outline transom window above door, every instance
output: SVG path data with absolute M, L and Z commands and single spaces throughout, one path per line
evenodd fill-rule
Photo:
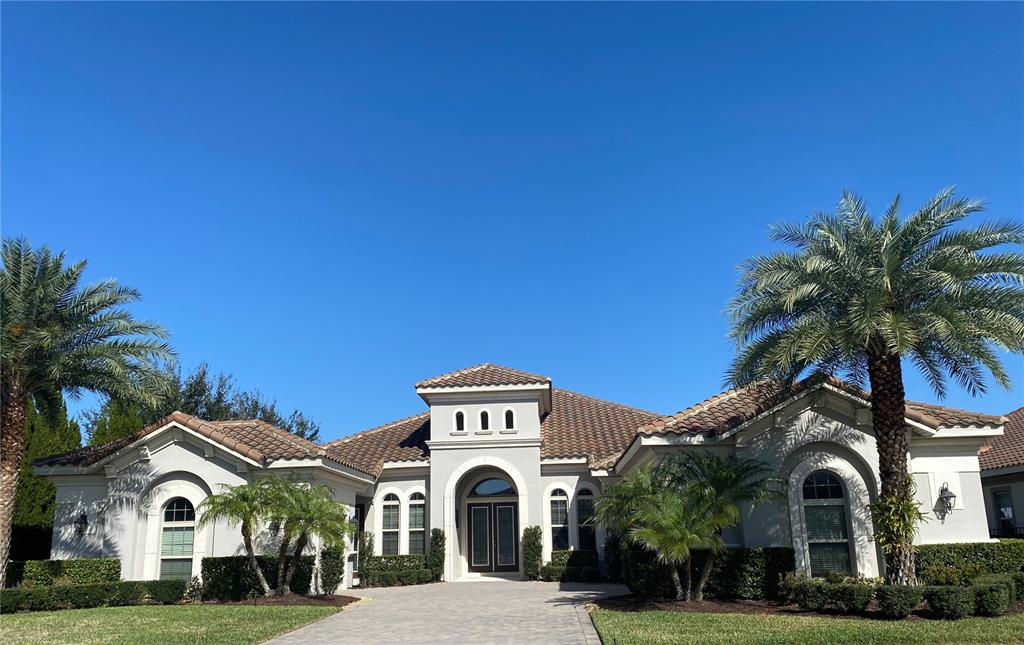
M 475 485 L 470 493 L 470 497 L 485 497 L 512 496 L 516 495 L 516 490 L 512 483 L 505 479 L 496 477 L 482 480 Z

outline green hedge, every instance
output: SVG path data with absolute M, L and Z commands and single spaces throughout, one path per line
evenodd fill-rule
M 884 617 L 892 619 L 902 619 L 907 617 L 921 602 L 923 595 L 923 590 L 919 587 L 896 585 L 883 585 L 878 588 L 875 593 L 879 611 Z
M 106 606 L 120 606 L 144 604 L 170 604 L 182 601 L 188 582 L 183 580 L 158 580 L 154 581 L 134 581 L 77 585 L 25 586 L 0 590 L 0 603 L 3 613 L 22 611 L 45 611 L 61 609 L 88 608 Z
M 598 567 L 598 552 L 589 550 L 554 550 L 551 555 L 550 565 L 565 567 L 569 568 L 572 567 L 578 568 L 587 567 Z
M 121 561 L 116 558 L 84 558 L 80 559 L 13 561 L 8 564 L 6 586 L 13 587 L 22 585 L 27 586 L 79 585 L 101 583 L 113 583 L 121 581 Z
M 928 545 L 915 546 L 917 570 L 922 579 L 931 584 L 937 584 L 936 571 L 956 580 L 953 584 L 969 584 L 970 579 L 985 574 L 1015 573 L 1024 570 L 1024 539 L 1006 539 L 993 543 L 938 544 Z
M 949 619 L 959 619 L 972 615 L 975 610 L 976 597 L 975 590 L 969 587 L 953 586 L 934 586 L 926 588 L 924 593 L 929 608 L 937 617 Z
M 373 571 L 365 575 L 363 582 L 364 585 L 370 587 L 380 587 L 402 585 L 411 585 L 431 583 L 434 579 L 432 570 L 428 568 L 420 569 L 406 569 L 399 571 Z
M 857 614 L 866 611 L 876 593 L 877 585 L 869 582 L 858 581 L 840 582 L 828 582 L 820 578 L 816 579 L 789 578 L 786 582 L 785 596 L 804 610 L 820 611 L 830 608 L 846 614 Z
M 234 601 L 263 595 L 259 583 L 247 556 L 203 557 L 201 566 L 203 585 L 202 597 L 207 600 Z M 310 588 L 314 563 L 314 556 L 303 556 L 293 577 L 290 587 L 291 591 L 298 594 L 308 594 Z M 278 558 L 274 556 L 256 556 L 259 566 L 271 588 L 275 588 L 277 581 L 277 566 Z
M 594 583 L 604 581 L 600 570 L 597 566 L 585 567 L 569 567 L 552 564 L 548 564 L 541 567 L 540 579 L 546 581 L 573 582 L 579 582 Z
M 1000 583 L 991 583 L 989 584 L 977 584 L 972 587 L 975 594 L 975 613 L 982 616 L 997 616 L 1005 613 L 1014 601 L 1015 588 L 1012 584 L 1008 585 Z
M 328 594 L 333 594 L 344 578 L 345 566 L 345 558 L 343 549 L 332 548 L 321 551 L 321 582 L 324 592 Z
M 444 530 L 439 528 L 433 528 L 431 532 L 430 544 L 426 560 L 427 567 L 433 572 L 433 581 L 440 581 L 443 575 L 444 570 L 445 558 L 446 536 Z
M 542 529 L 538 526 L 528 526 L 523 530 L 522 539 L 523 563 L 523 569 L 525 577 L 530 580 L 535 580 L 539 578 L 541 574 L 542 556 Z
M 426 568 L 424 556 L 420 555 L 385 555 L 381 556 L 370 556 L 365 558 L 362 573 L 370 574 L 376 572 L 395 572 L 409 570 L 420 570 Z

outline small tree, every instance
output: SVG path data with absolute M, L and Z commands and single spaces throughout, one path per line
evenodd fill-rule
M 235 486 L 223 485 L 223 492 L 209 496 L 199 506 L 200 519 L 197 527 L 202 527 L 219 520 L 224 520 L 231 524 L 240 524 L 244 548 L 250 564 L 256 576 L 264 595 L 271 595 L 271 590 L 257 561 L 252 540 L 253 532 L 268 515 L 269 510 L 276 505 L 273 497 L 275 490 L 265 479 L 260 482 Z
M 434 581 L 440 581 L 444 571 L 445 557 L 446 537 L 443 529 L 435 528 L 431 530 L 430 546 L 427 558 L 427 566 L 432 572 Z
M 294 540 L 294 549 L 286 565 L 283 578 L 278 580 L 277 592 L 280 596 L 290 592 L 290 583 L 295 572 L 298 568 L 304 549 L 312 539 L 318 539 L 322 548 L 344 547 L 345 539 L 354 532 L 353 525 L 349 522 L 347 507 L 333 500 L 333 490 L 323 485 L 315 485 L 307 487 L 291 482 L 289 494 L 280 499 L 284 511 L 278 511 L 284 518 L 285 523 L 282 529 L 287 531 L 288 538 Z
M 370 531 L 363 531 L 359 533 L 359 549 L 357 566 L 360 574 L 365 573 L 365 567 L 366 559 L 373 556 L 375 547 L 374 540 L 374 534 Z
M 529 526 L 524 529 L 522 537 L 523 565 L 524 573 L 528 579 L 533 580 L 539 579 L 542 556 L 542 529 L 538 526 Z

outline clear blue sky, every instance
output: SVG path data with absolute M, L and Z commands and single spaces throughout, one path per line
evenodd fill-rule
M 320 420 L 328 439 L 422 410 L 412 386 L 417 379 L 488 360 L 552 376 L 556 385 L 663 412 L 674 412 L 718 391 L 732 350 L 722 309 L 734 290 L 738 262 L 768 248 L 768 224 L 833 207 L 843 187 L 857 190 L 878 210 L 898 191 L 912 207 L 947 184 L 990 202 L 990 217 L 1024 216 L 1024 62 L 1023 4 L 502 5 L 488 4 L 2 4 L 3 235 L 23 235 L 89 261 L 90 279 L 112 276 L 144 292 L 137 314 L 166 324 L 187 368 L 203 361 Z M 1009 360 L 1018 389 L 974 400 L 955 388 L 946 404 L 1003 413 L 1024 403 L 1024 363 Z M 908 379 L 910 397 L 935 400 L 915 374 Z

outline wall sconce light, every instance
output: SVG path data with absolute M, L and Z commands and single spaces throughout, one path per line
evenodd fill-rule
M 77 537 L 83 537 L 85 533 L 88 526 L 88 518 L 86 514 L 82 513 L 73 523 L 75 529 L 75 533 Z
M 940 489 L 938 498 L 945 515 L 951 513 L 955 506 L 956 496 L 948 487 L 948 483 L 944 482 L 940 488 Z

